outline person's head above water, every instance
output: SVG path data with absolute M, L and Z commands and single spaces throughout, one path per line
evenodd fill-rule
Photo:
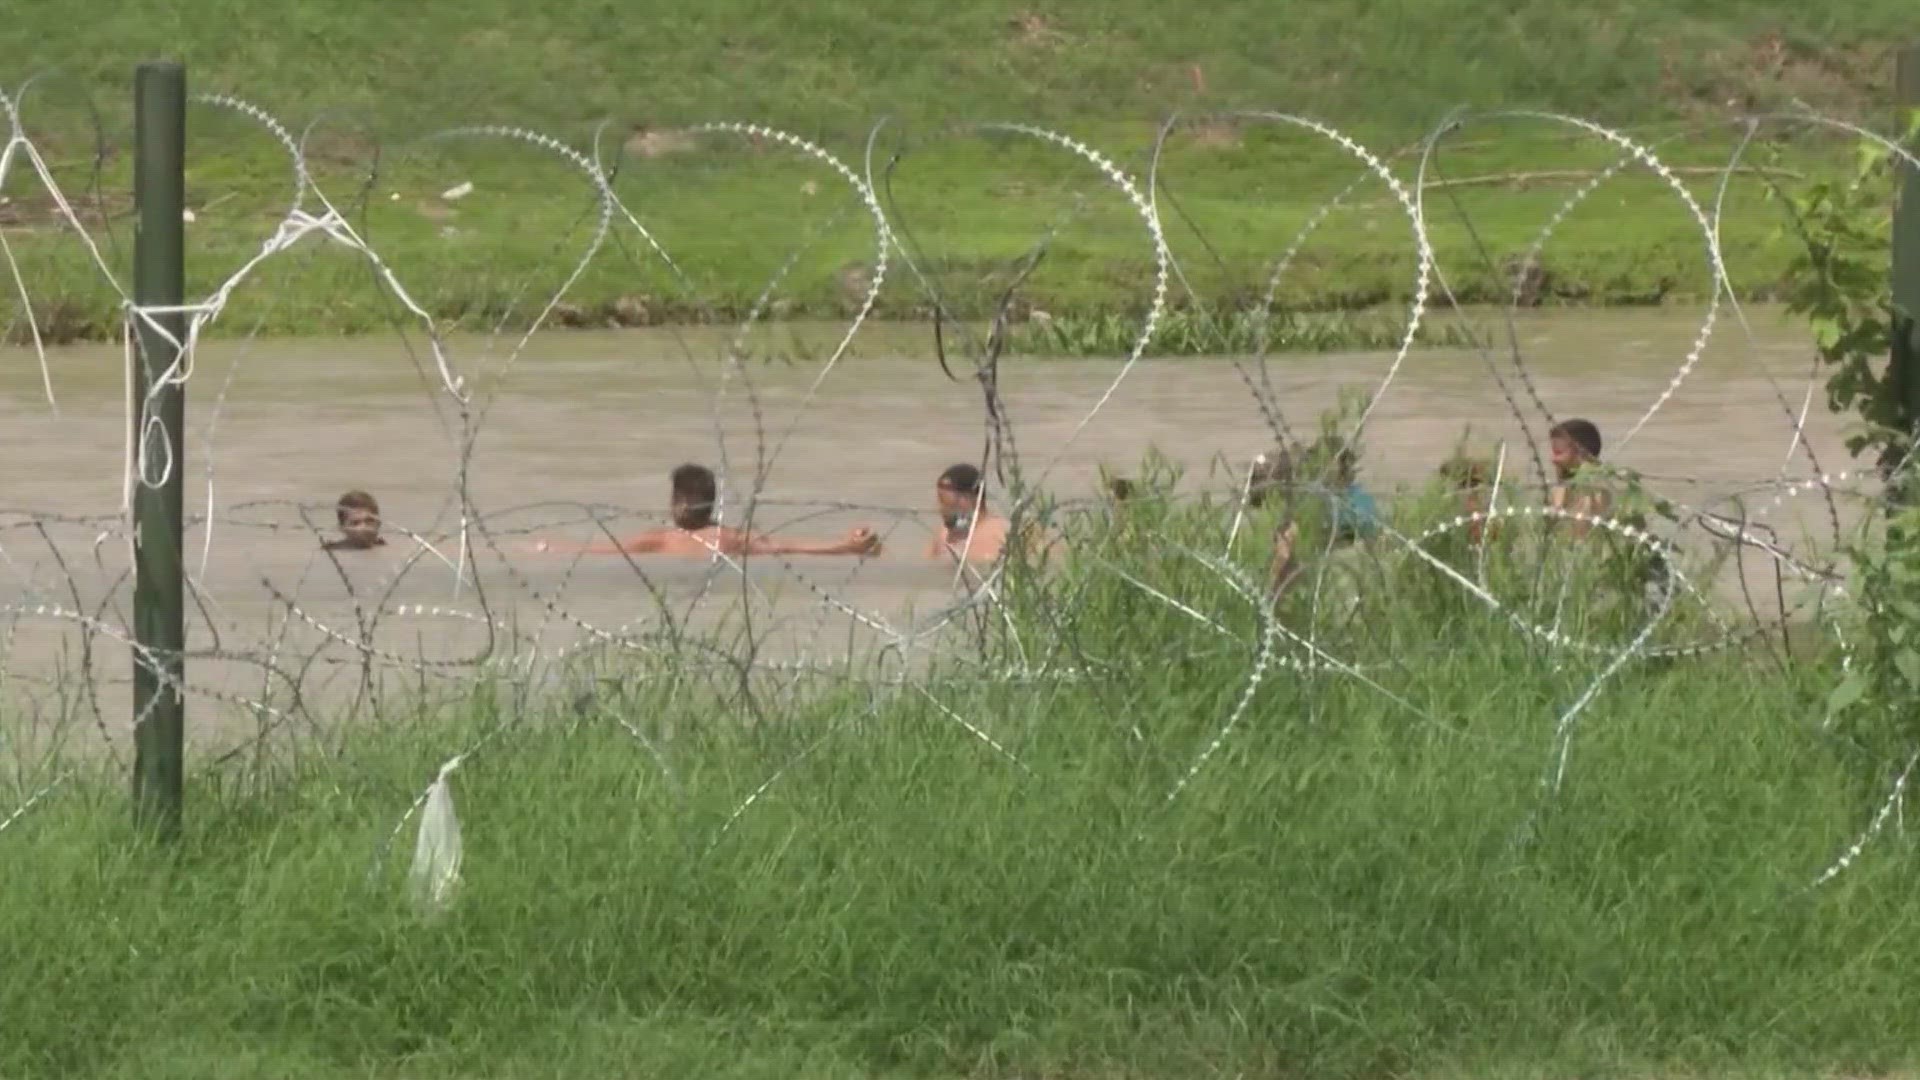
M 1602 450 L 1602 440 L 1598 428 L 1589 420 L 1574 418 L 1557 423 L 1550 431 L 1550 454 L 1556 473 L 1563 479 L 1569 478 L 1581 466 L 1599 458 Z
M 1358 455 L 1347 438 L 1335 435 L 1326 435 L 1317 441 L 1311 451 L 1312 455 L 1318 459 L 1318 479 L 1325 484 L 1351 485 L 1356 482 L 1358 470 Z
M 337 500 L 336 516 L 342 539 L 337 546 L 354 549 L 370 548 L 383 543 L 380 533 L 381 525 L 379 505 L 372 495 L 359 489 L 346 492 Z
M 1285 445 L 1281 444 L 1256 457 L 1250 470 L 1247 484 L 1246 501 L 1250 507 L 1261 507 L 1270 495 L 1276 495 L 1291 485 L 1294 480 L 1293 452 Z
M 958 462 L 941 473 L 935 484 L 936 502 L 943 522 L 949 530 L 958 530 L 967 528 L 979 510 L 981 503 L 982 476 L 977 466 Z
M 671 474 L 671 493 L 670 506 L 673 524 L 682 530 L 695 531 L 710 527 L 713 523 L 715 508 L 718 498 L 717 481 L 712 470 L 698 464 L 686 463 L 675 468 Z
M 1438 469 L 1438 475 L 1451 487 L 1457 490 L 1464 491 L 1486 487 L 1491 483 L 1492 466 L 1486 459 L 1459 454 L 1443 462 Z

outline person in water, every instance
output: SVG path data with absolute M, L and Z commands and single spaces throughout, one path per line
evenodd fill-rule
M 1598 465 L 1602 449 L 1602 440 L 1598 427 L 1588 420 L 1574 418 L 1557 423 L 1550 431 L 1550 457 L 1557 481 L 1548 493 L 1548 505 L 1554 510 L 1577 515 L 1570 523 L 1572 535 L 1585 536 L 1592 527 L 1591 520 L 1607 513 L 1611 501 L 1605 488 L 1583 473 Z
M 1287 492 L 1294 484 L 1293 452 L 1284 444 L 1279 444 L 1270 450 L 1256 456 L 1248 474 L 1244 503 L 1250 508 L 1262 508 L 1269 498 L 1276 498 Z
M 323 550 L 332 551 L 367 550 L 386 545 L 386 540 L 381 534 L 380 506 L 372 495 L 356 488 L 341 495 L 336 504 L 336 519 L 341 535 L 336 539 L 323 543 Z
M 1325 500 L 1333 544 L 1339 546 L 1374 537 L 1381 528 L 1376 502 L 1357 482 L 1357 456 L 1345 440 L 1329 434 L 1305 449 L 1283 443 L 1256 457 L 1248 475 L 1245 502 L 1249 508 L 1263 508 L 1270 500 L 1283 502 L 1283 515 L 1275 527 L 1270 550 L 1267 589 L 1270 600 L 1279 601 L 1306 570 L 1297 548 L 1300 541 L 1299 509 Z M 1310 472 L 1318 474 L 1318 484 L 1302 476 Z
M 1248 475 L 1245 502 L 1249 508 L 1262 508 L 1272 499 L 1298 499 L 1319 487 L 1320 497 L 1326 499 L 1335 540 L 1344 542 L 1371 537 L 1378 532 L 1380 524 L 1375 499 L 1357 483 L 1357 457 L 1344 439 L 1330 435 L 1301 450 L 1281 444 L 1256 457 Z M 1321 478 L 1318 486 L 1302 478 L 1302 473 L 1317 472 Z
M 940 521 L 927 553 L 932 559 L 946 556 L 976 562 L 990 562 L 999 557 L 1008 539 L 1010 524 L 1007 519 L 993 515 L 987 509 L 980 470 L 975 465 L 960 463 L 948 467 L 935 481 L 935 499 Z
M 1450 493 L 1456 498 L 1464 514 L 1470 518 L 1466 528 L 1467 537 L 1475 542 L 1496 537 L 1499 533 L 1499 525 L 1486 516 L 1492 509 L 1494 467 L 1487 459 L 1459 454 L 1439 465 L 1438 474 Z
M 841 540 L 780 540 L 714 522 L 719 487 L 714 473 L 704 466 L 687 462 L 670 473 L 670 509 L 672 526 L 652 529 L 613 543 L 601 542 L 578 546 L 565 546 L 546 541 L 536 542 L 535 551 L 568 551 L 587 554 L 651 554 L 707 557 L 716 554 L 731 556 L 755 554 L 784 555 L 877 555 L 882 548 L 878 537 L 866 526 L 856 526 Z
M 1367 539 L 1377 535 L 1381 526 L 1377 505 L 1373 497 L 1359 484 L 1357 456 L 1345 439 L 1330 436 L 1319 448 L 1326 459 L 1326 467 L 1332 492 L 1333 522 L 1336 539 L 1344 541 Z

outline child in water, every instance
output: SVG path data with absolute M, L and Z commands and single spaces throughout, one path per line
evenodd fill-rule
M 1496 468 L 1487 458 L 1466 456 L 1462 452 L 1442 463 L 1437 471 L 1448 492 L 1457 498 L 1461 513 L 1470 517 L 1485 514 L 1493 509 Z M 1465 530 L 1469 539 L 1476 542 L 1497 537 L 1501 530 L 1496 522 L 1483 516 L 1469 521 Z
M 381 533 L 380 506 L 371 494 L 357 489 L 345 492 L 336 503 L 336 519 L 342 536 L 323 544 L 323 551 L 369 550 L 387 544 Z
M 1249 472 L 1245 500 L 1248 508 L 1263 508 L 1270 499 L 1288 499 L 1286 510 L 1274 529 L 1269 556 L 1268 591 L 1270 598 L 1279 600 L 1305 570 L 1298 556 L 1300 533 L 1297 505 L 1312 506 L 1324 499 L 1334 546 L 1349 544 L 1376 536 L 1381 528 L 1376 502 L 1357 481 L 1357 456 L 1346 440 L 1328 434 L 1301 453 L 1283 443 L 1258 456 Z M 1324 477 L 1318 491 L 1299 476 L 1309 462 Z
M 1590 519 L 1606 514 L 1610 501 L 1607 491 L 1590 476 L 1583 478 L 1581 474 L 1598 465 L 1602 448 L 1601 436 L 1597 426 L 1587 420 L 1575 418 L 1559 422 L 1550 430 L 1550 454 L 1556 480 L 1548 495 L 1548 506 L 1555 510 L 1580 516 L 1570 521 L 1572 535 L 1584 537 L 1592 528 Z
M 1548 495 L 1550 508 L 1579 516 L 1568 521 L 1572 535 L 1584 538 L 1594 529 L 1593 519 L 1606 518 L 1620 528 L 1604 528 L 1600 538 L 1607 563 L 1638 592 L 1645 611 L 1655 610 L 1666 601 L 1673 584 L 1672 569 L 1664 553 L 1630 536 L 1648 532 L 1650 514 L 1674 520 L 1671 505 L 1645 492 L 1629 474 L 1605 468 L 1600 461 L 1602 442 L 1599 430 L 1591 421 L 1574 418 L 1558 423 L 1550 430 L 1550 449 L 1557 482 Z M 1618 505 L 1603 478 L 1609 474 L 1625 480 Z
M 1368 539 L 1378 534 L 1380 527 L 1377 506 L 1372 496 L 1359 485 L 1357 456 L 1343 438 L 1324 437 L 1314 448 L 1315 456 L 1323 459 L 1332 511 L 1333 528 L 1336 541 L 1352 541 Z

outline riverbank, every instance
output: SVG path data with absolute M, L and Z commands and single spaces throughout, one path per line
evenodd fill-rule
M 938 302 L 957 318 L 984 319 L 1005 304 L 1017 323 L 1036 313 L 1081 326 L 1137 319 L 1151 303 L 1159 270 L 1141 209 L 1085 159 L 1030 135 L 965 136 L 914 145 L 888 175 L 875 168 L 881 206 L 865 204 L 848 181 L 818 159 L 765 140 L 726 135 L 599 147 L 618 204 L 604 205 L 579 164 L 513 136 L 382 147 L 369 184 L 374 148 L 325 127 L 311 134 L 306 160 L 322 200 L 309 193 L 303 211 L 322 216 L 331 204 L 345 228 L 309 231 L 253 268 L 207 331 L 211 336 L 359 334 L 417 325 L 421 312 L 449 331 L 627 327 L 850 318 L 870 300 L 876 320 L 926 320 Z M 1417 198 L 1435 263 L 1426 280 L 1429 305 L 1640 306 L 1705 302 L 1715 283 L 1699 218 L 1718 216 L 1724 268 L 1737 296 L 1755 302 L 1774 296 L 1796 242 L 1772 190 L 1831 174 L 1850 160 L 1845 144 L 1804 138 L 1747 152 L 1734 172 L 1731 131 L 1669 128 L 1642 133 L 1671 175 L 1617 166 L 1620 148 L 1553 123 L 1491 123 L 1457 134 L 1426 158 L 1371 132 L 1397 193 L 1352 154 L 1314 133 L 1257 122 L 1175 133 L 1155 161 L 1155 125 L 1107 123 L 1071 131 L 1154 195 L 1168 253 L 1167 304 L 1194 325 L 1240 320 L 1243 332 L 1216 342 L 1172 327 L 1154 348 L 1171 353 L 1242 351 L 1252 313 L 1265 303 L 1301 325 L 1271 334 L 1273 350 L 1371 347 L 1385 334 L 1366 311 L 1410 305 L 1420 286 L 1418 243 L 1406 206 Z M 9 182 L 10 243 L 34 320 L 12 319 L 12 342 L 111 340 L 120 334 L 121 291 L 130 279 L 129 161 L 72 154 L 54 159 L 52 173 L 101 256 L 103 270 L 45 192 Z M 190 149 L 188 294 L 210 296 L 259 253 L 289 215 L 291 160 L 249 119 L 209 112 Z M 1025 341 L 1038 350 L 1082 355 L 1112 350 L 1111 334 L 1033 332 Z M 861 142 L 820 146 L 855 172 L 866 172 Z M 881 272 L 876 209 L 893 236 Z
M 128 841 L 123 777 L 90 771 L 41 801 L 4 835 L 0 1070 L 9 1075 L 543 1077 L 632 1074 L 825 1077 L 1313 1075 L 1474 1077 L 1899 1075 L 1914 1064 L 1914 862 L 1891 834 L 1823 889 L 1806 888 L 1863 829 L 1888 790 L 1888 765 L 1812 721 L 1841 668 L 1829 649 L 1788 668 L 1752 648 L 1628 667 L 1584 710 L 1564 787 L 1545 790 L 1556 716 L 1601 674 L 1609 653 L 1546 652 L 1429 575 L 1426 587 L 1374 598 L 1360 630 L 1323 632 L 1319 643 L 1369 675 L 1271 671 L 1251 698 L 1247 650 L 1112 575 L 1015 612 L 1021 641 L 1065 660 L 1069 642 L 1101 657 L 1099 679 L 978 680 L 965 665 L 918 691 L 877 686 L 804 694 L 767 686 L 768 726 L 725 697 L 738 675 L 682 663 L 673 680 L 635 678 L 570 706 L 487 685 L 442 709 L 390 713 L 406 722 L 320 728 L 328 751 L 194 779 L 184 838 L 164 852 Z M 451 755 L 478 746 L 450 780 L 465 856 L 450 910 L 435 916 L 408 902 L 414 824 L 394 832 L 411 801 Z M 1214 574 L 1146 551 L 1100 551 L 1221 620 L 1230 637 L 1251 638 L 1255 617 Z M 1584 609 L 1561 626 L 1596 633 Z
M 406 289 L 413 312 L 377 286 L 366 256 L 312 233 L 233 294 L 211 334 L 359 334 L 429 315 L 447 327 L 614 326 L 726 324 L 762 307 L 767 318 L 844 318 L 861 308 L 878 270 L 873 218 L 835 170 L 765 135 L 691 138 L 685 126 L 716 121 L 767 124 L 809 141 L 861 176 L 872 132 L 877 196 L 901 241 L 874 309 L 882 319 L 924 318 L 939 301 L 962 318 L 991 313 L 1037 249 L 1045 254 L 1013 305 L 1086 322 L 1145 311 L 1157 280 L 1142 219 L 1091 163 L 1030 136 L 939 138 L 957 123 L 996 120 L 1038 124 L 1095 150 L 1156 201 L 1176 261 L 1170 300 L 1210 311 L 1252 309 L 1266 292 L 1275 261 L 1315 222 L 1273 290 L 1284 309 L 1328 313 L 1411 300 L 1417 249 L 1403 207 L 1346 146 L 1277 120 L 1218 120 L 1239 110 L 1282 110 L 1329 124 L 1379 157 L 1420 204 L 1439 268 L 1434 302 L 1634 305 L 1701 300 L 1716 288 L 1698 215 L 1717 218 L 1731 287 L 1748 301 L 1773 296 L 1792 245 L 1769 185 L 1799 186 L 1848 167 L 1852 148 L 1795 126 L 1763 125 L 1724 191 L 1719 183 L 1751 116 L 1813 111 L 1878 128 L 1891 119 L 1892 50 L 1912 34 L 1911 11 L 1900 0 L 1860 0 L 1841 19 L 1805 3 L 1617 0 L 1600 8 L 1524 2 L 1494 19 L 1471 0 L 1439 0 L 1383 17 L 1367 4 L 1216 3 L 1207 18 L 1170 26 L 1161 7 L 1122 0 L 1083 10 L 1048 4 L 893 4 L 886 19 L 849 0 L 775 10 L 744 0 L 720 0 L 661 19 L 628 19 L 585 4 L 532 8 L 512 0 L 418 0 L 402 19 L 376 0 L 237 2 L 188 10 L 150 0 L 128 0 L 76 22 L 59 4 L 28 4 L 0 25 L 0 86 L 19 87 L 20 122 L 124 290 L 109 286 L 19 152 L 0 196 L 0 221 L 45 341 L 117 338 L 131 251 L 131 68 L 163 52 L 186 62 L 192 91 L 233 96 L 281 120 L 319 186 Z M 189 297 L 210 295 L 285 221 L 294 177 L 279 137 L 232 108 L 194 105 L 188 123 Z M 1561 120 L 1486 113 L 1518 107 L 1592 117 L 1659 156 L 1666 178 L 1636 163 L 1566 209 L 1592 178 L 1623 161 L 1624 148 Z M 579 164 L 523 137 L 480 136 L 473 124 L 548 138 L 608 167 L 624 207 L 588 260 L 601 209 Z M 1163 121 L 1177 112 L 1188 122 L 1153 160 Z M 30 339 L 28 320 L 7 318 L 0 335 Z

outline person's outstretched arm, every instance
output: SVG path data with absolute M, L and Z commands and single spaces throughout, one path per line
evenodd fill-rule
M 601 541 L 585 544 L 572 544 L 564 542 L 542 540 L 535 543 L 534 550 L 541 553 L 586 554 L 646 554 L 660 552 L 665 534 L 662 530 L 653 530 L 616 542 Z
M 1298 573 L 1299 567 L 1294 557 L 1295 543 L 1297 539 L 1297 523 L 1289 520 L 1283 527 L 1276 531 L 1272 550 L 1268 586 L 1269 600 L 1273 602 L 1280 600 Z
M 878 554 L 882 545 L 870 529 L 861 526 L 854 528 L 844 539 L 831 541 L 819 540 L 782 540 L 764 536 L 753 536 L 748 543 L 748 552 L 755 554 L 840 556 L 845 555 L 867 555 Z

